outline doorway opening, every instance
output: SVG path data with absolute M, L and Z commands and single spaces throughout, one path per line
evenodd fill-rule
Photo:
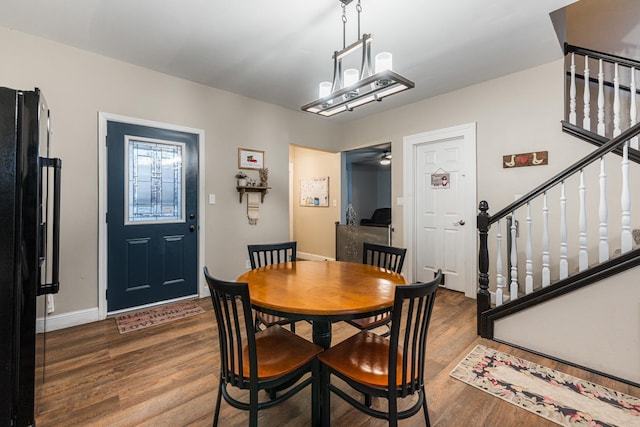
M 363 225 L 368 225 L 382 221 L 388 226 L 391 222 L 391 171 L 392 165 L 391 142 L 347 151 L 341 153 L 342 171 L 342 194 L 347 196 L 342 198 L 341 215 L 341 224 L 347 224 L 347 210 L 353 216 L 348 219 L 357 223 L 353 225 L 360 225 L 363 220 L 368 223 Z
M 391 166 L 392 162 L 391 143 L 385 143 L 343 152 L 341 154 L 341 192 L 343 196 L 341 207 L 341 222 L 336 224 L 336 259 L 343 261 L 362 262 L 362 250 L 364 242 L 386 245 L 391 245 L 392 222 L 391 213 Z

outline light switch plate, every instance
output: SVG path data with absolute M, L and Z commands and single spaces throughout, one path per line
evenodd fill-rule
M 215 194 L 211 193 L 210 195 L 209 193 L 209 204 L 213 205 L 214 204 L 216 203 L 216 199 Z

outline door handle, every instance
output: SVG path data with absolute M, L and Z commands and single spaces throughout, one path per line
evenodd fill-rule
M 191 225 L 189 228 L 190 233 L 191 232 L 194 232 L 196 230 L 196 226 L 195 225 Z
M 454 226 L 461 226 L 465 225 L 465 221 L 461 219 L 457 222 L 453 223 Z

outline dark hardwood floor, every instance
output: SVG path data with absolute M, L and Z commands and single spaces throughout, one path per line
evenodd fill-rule
M 121 335 L 112 319 L 52 332 L 46 334 L 46 362 L 44 376 L 40 365 L 37 372 L 37 427 L 77 426 L 211 426 L 217 386 L 218 354 L 211 303 L 209 299 L 200 299 L 198 303 L 208 312 L 193 317 Z M 555 426 L 555 424 L 450 377 L 449 373 L 476 344 L 483 344 L 640 398 L 640 389 L 529 353 L 476 337 L 475 301 L 455 292 L 441 289 L 438 294 L 430 328 L 428 345 L 427 396 L 432 426 Z M 260 425 L 296 427 L 310 425 L 310 389 L 308 388 L 284 404 L 261 412 L 259 418 Z M 384 426 L 386 422 L 365 416 L 338 398 L 332 396 L 332 426 Z M 221 426 L 247 425 L 248 413 L 233 408 L 222 401 Z M 333 325 L 334 343 L 357 332 L 353 327 L 341 322 Z M 401 426 L 424 426 L 423 414 L 419 413 L 413 417 L 399 422 Z M 296 324 L 296 332 L 310 339 L 310 326 L 303 321 Z

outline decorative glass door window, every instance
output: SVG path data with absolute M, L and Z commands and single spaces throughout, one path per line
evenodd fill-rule
M 125 136 L 126 158 L 125 224 L 164 223 L 185 222 L 184 189 L 185 181 L 183 164 L 185 148 L 183 143 L 129 136 Z

